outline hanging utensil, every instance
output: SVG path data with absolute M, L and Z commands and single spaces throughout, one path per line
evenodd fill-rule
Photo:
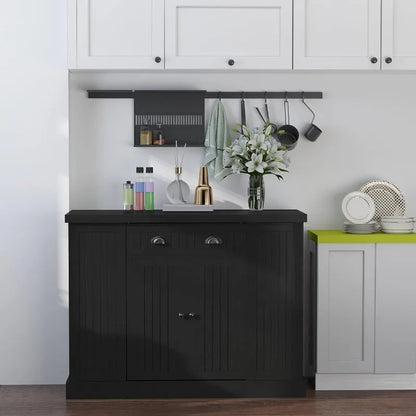
M 259 108 L 260 107 L 255 107 L 256 110 L 260 117 L 266 126 L 267 122 L 263 116 Z
M 315 113 L 314 112 L 305 101 L 304 98 L 304 91 L 302 94 L 302 101 L 303 103 L 308 109 L 312 114 L 313 116 L 311 123 L 304 134 L 307 139 L 311 141 L 316 141 L 319 136 L 321 135 L 322 131 L 319 127 L 314 124 L 315 117 Z
M 270 135 L 272 135 L 272 136 L 276 133 L 278 128 L 276 124 L 271 122 L 268 108 L 267 91 L 265 94 L 265 99 L 264 97 L 265 103 L 265 108 L 266 112 L 267 120 L 268 121 L 270 126 L 271 126 L 271 130 Z
M 241 132 L 243 135 L 243 126 L 246 126 L 246 113 L 244 97 L 244 92 L 242 92 L 241 97 L 241 126 Z
M 282 145 L 286 147 L 287 150 L 291 150 L 295 148 L 299 137 L 299 132 L 296 127 L 290 124 L 290 110 L 289 103 L 287 99 L 287 94 L 286 92 L 284 103 L 285 121 L 285 125 L 279 127 L 277 133 L 278 139 Z

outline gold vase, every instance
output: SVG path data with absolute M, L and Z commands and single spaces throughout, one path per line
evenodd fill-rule
M 199 173 L 199 181 L 195 191 L 195 202 L 194 200 L 195 205 L 213 205 L 213 198 L 212 189 L 209 184 L 208 171 L 207 167 L 201 167 Z

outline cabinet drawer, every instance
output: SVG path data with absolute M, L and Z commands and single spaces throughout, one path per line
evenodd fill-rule
M 239 251 L 244 247 L 245 237 L 244 228 L 239 225 L 230 226 L 230 225 L 217 224 L 189 225 L 176 224 L 174 225 L 163 225 L 129 226 L 127 233 L 127 252 L 128 256 L 140 256 L 152 254 L 157 255 L 162 255 L 190 250 L 218 255 L 222 254 L 228 254 Z

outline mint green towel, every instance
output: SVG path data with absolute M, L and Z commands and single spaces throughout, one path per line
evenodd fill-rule
M 209 174 L 211 178 L 214 178 L 219 181 L 225 178 L 229 173 L 229 169 L 224 167 L 223 150 L 229 143 L 230 136 L 224 107 L 221 101 L 218 101 L 213 110 L 206 132 L 204 146 L 205 144 L 205 158 L 204 165 L 208 167 Z

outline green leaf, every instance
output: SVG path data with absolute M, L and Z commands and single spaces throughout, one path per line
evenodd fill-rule
M 266 123 L 267 126 L 264 132 L 265 136 L 268 137 L 270 135 L 271 131 L 272 128 L 270 124 L 268 126 Z

